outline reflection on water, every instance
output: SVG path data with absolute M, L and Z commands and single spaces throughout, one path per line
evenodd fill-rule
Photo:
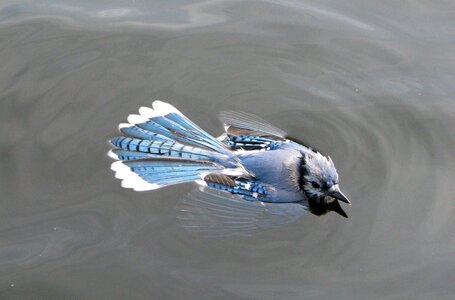
M 180 201 L 178 208 L 180 213 L 178 217 L 182 226 L 191 232 L 201 233 L 208 236 L 251 235 L 266 230 L 279 227 L 297 221 L 299 218 L 308 213 L 308 209 L 302 205 L 293 203 L 284 203 L 280 204 L 268 203 L 264 203 L 257 201 L 248 201 L 225 192 L 202 187 L 193 191 Z
M 3 1 L 0 5 L 0 155 L 0 299 L 40 299 L 189 299 L 453 299 L 455 239 L 452 234 L 454 226 L 455 126 L 455 29 L 455 5 L 449 1 L 376 2 L 354 1 L 206 1 L 202 2 L 170 1 Z M 116 124 L 142 105 L 149 105 L 155 99 L 166 100 L 194 118 L 194 122 L 215 135 L 222 131 L 216 115 L 221 110 L 247 111 L 258 115 L 333 158 L 339 172 L 342 186 L 353 201 L 346 220 L 332 212 L 320 218 L 300 211 L 283 213 L 266 206 L 255 209 L 254 225 L 241 224 L 247 236 L 232 235 L 224 227 L 221 236 L 208 238 L 203 232 L 189 232 L 183 227 L 185 218 L 197 226 L 212 222 L 209 206 L 198 206 L 179 199 L 194 189 L 193 184 L 140 194 L 122 189 L 109 170 L 110 161 L 105 155 L 108 138 L 115 134 Z M 184 214 L 175 208 L 186 209 L 194 213 Z M 268 227 L 278 221 L 286 224 Z
M 213 6 L 226 1 L 117 1 L 75 1 L 41 0 L 30 3 L 29 1 L 15 1 L 7 2 L 0 6 L 0 22 L 16 21 L 20 20 L 38 18 L 56 18 L 78 23 L 79 26 L 92 26 L 96 23 L 99 29 L 101 25 L 111 26 L 120 26 L 149 27 L 175 29 L 198 27 L 216 24 L 227 20 L 224 16 L 215 13 L 211 13 L 210 10 Z

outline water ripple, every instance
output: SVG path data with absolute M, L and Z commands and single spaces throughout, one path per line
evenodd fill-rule
M 226 16 L 211 12 L 212 8 L 223 4 L 226 1 L 199 1 L 182 5 L 178 3 L 165 2 L 159 3 L 129 2 L 127 7 L 123 1 L 115 1 L 110 3 L 108 7 L 99 3 L 93 2 L 82 2 L 78 3 L 74 2 L 64 3 L 60 1 L 49 0 L 47 1 L 39 1 L 31 3 L 27 2 L 17 1 L 13 4 L 6 3 L 0 7 L 0 23 L 4 24 L 22 22 L 26 20 L 37 18 L 54 18 L 68 22 L 76 23 L 80 26 L 95 26 L 99 28 L 106 28 L 110 25 L 133 27 L 151 27 L 171 29 L 185 29 L 216 24 L 226 21 Z

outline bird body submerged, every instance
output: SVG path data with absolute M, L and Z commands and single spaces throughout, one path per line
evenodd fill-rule
M 111 142 L 115 147 L 108 155 L 117 160 L 111 167 L 116 173 L 116 177 L 122 179 L 122 186 L 139 191 L 151 190 L 170 185 L 193 181 L 206 186 L 240 196 L 246 200 L 276 203 L 301 203 L 318 215 L 333 210 L 346 217 L 337 200 L 350 203 L 340 191 L 338 185 L 338 175 L 331 159 L 323 156 L 319 152 L 286 138 L 286 133 L 254 115 L 243 113 L 225 112 L 220 115 L 226 131 L 222 137 L 215 138 L 196 125 L 170 104 L 159 101 L 153 101 L 153 108 L 141 107 L 138 115 L 130 115 L 127 123 L 120 124 L 119 129 L 125 136 L 112 137 Z

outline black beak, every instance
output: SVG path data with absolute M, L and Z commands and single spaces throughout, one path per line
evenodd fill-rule
M 330 192 L 329 191 L 328 195 L 336 199 L 344 202 L 350 205 L 351 205 L 351 203 L 347 197 L 340 191 L 339 190 L 335 190 Z
M 348 216 L 345 212 L 341 207 L 338 201 L 336 200 L 335 200 L 328 205 L 329 210 L 333 211 L 346 218 L 348 218 Z

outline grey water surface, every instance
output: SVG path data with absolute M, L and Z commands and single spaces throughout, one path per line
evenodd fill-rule
M 455 1 L 265 0 L 245 1 L 149 1 L 5 0 L 0 6 L 0 299 L 455 299 Z M 256 114 L 333 158 L 340 174 L 341 186 L 354 204 L 344 207 L 350 219 L 332 213 L 319 217 L 307 214 L 286 224 L 245 235 L 211 237 L 185 229 L 178 220 L 182 198 L 196 187 L 190 184 L 141 193 L 122 189 L 110 170 L 107 139 L 117 133 L 117 125 L 143 105 L 150 105 L 155 98 L 170 102 L 215 136 L 223 130 L 216 117 L 220 110 L 240 110 Z

